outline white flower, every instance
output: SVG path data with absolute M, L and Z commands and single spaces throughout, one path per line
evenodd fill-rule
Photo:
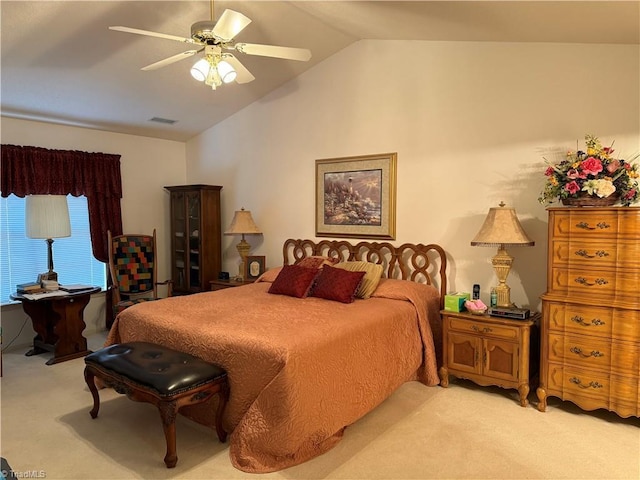
M 588 192 L 588 194 L 592 195 L 594 194 L 601 198 L 608 197 L 616 191 L 616 187 L 614 185 L 612 181 L 605 179 L 598 179 L 596 180 L 590 180 L 584 183 L 582 190 Z

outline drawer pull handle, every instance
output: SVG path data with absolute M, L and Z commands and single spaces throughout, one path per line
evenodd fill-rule
M 604 324 L 606 323 L 599 319 L 592 319 L 591 323 L 585 323 L 583 317 L 577 315 L 573 317 L 570 319 L 574 322 L 579 324 L 579 325 L 588 327 L 591 326 L 597 326 L 606 325 Z
M 570 349 L 570 352 L 578 355 L 584 358 L 595 357 L 602 357 L 605 355 L 598 351 L 591 351 L 590 354 L 585 354 L 583 353 L 581 348 L 576 346 L 575 346 Z
M 586 286 L 605 285 L 609 283 L 606 279 L 602 278 L 596 278 L 594 282 L 590 283 L 586 278 L 582 277 L 577 277 L 576 279 L 575 277 L 575 282 Z
M 481 329 L 476 325 L 473 325 L 472 328 L 475 332 L 488 333 L 492 332 L 492 329 L 489 327 L 485 327 Z
M 595 226 L 597 227 L 590 227 L 588 223 L 586 222 L 580 222 L 576 224 L 576 227 L 579 228 L 589 230 L 595 230 L 596 228 L 603 229 L 610 228 L 610 225 L 605 222 L 600 222 Z
M 591 381 L 588 385 L 583 385 L 580 379 L 576 377 L 572 377 L 571 379 L 570 377 L 570 382 L 575 384 L 581 388 L 585 389 L 589 388 L 600 389 L 598 388 L 603 388 L 603 385 L 598 382 Z
M 598 250 L 594 252 L 594 255 L 590 255 L 586 250 L 582 249 L 575 251 L 575 255 L 580 256 L 586 258 L 606 257 L 609 256 L 609 253 L 603 250 Z

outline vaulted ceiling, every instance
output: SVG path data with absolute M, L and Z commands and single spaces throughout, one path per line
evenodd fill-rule
M 1 25 L 1 112 L 3 116 L 82 126 L 103 130 L 184 141 L 211 127 L 356 41 L 367 39 L 522 42 L 547 42 L 640 44 L 640 1 L 492 1 L 216 1 L 214 5 L 215 19 L 227 8 L 243 13 L 253 21 L 235 39 L 240 42 L 268 44 L 308 48 L 313 54 L 309 62 L 260 57 L 237 53 L 237 57 L 256 78 L 252 83 L 223 85 L 215 91 L 192 79 L 189 73 L 194 58 L 177 62 L 158 70 L 142 71 L 140 67 L 193 48 L 174 41 L 111 31 L 108 26 L 120 25 L 189 38 L 191 24 L 211 18 L 211 1 L 2 1 L 0 5 Z M 172 125 L 150 121 L 153 117 L 177 121 Z

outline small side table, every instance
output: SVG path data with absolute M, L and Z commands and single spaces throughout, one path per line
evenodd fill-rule
M 210 291 L 214 291 L 241 286 L 249 284 L 254 283 L 254 280 L 250 280 L 238 281 L 229 279 L 231 280 L 210 280 Z
M 24 354 L 28 357 L 46 352 L 53 352 L 54 356 L 45 363 L 50 365 L 85 356 L 91 352 L 87 347 L 87 341 L 83 334 L 86 325 L 83 318 L 83 311 L 90 300 L 91 294 L 102 291 L 99 287 L 89 289 L 62 296 L 46 297 L 34 300 L 30 300 L 21 294 L 15 293 L 10 296 L 13 300 L 21 301 L 24 312 L 31 318 L 33 327 L 37 334 L 33 341 L 33 348 Z
M 494 317 L 487 315 L 474 315 L 467 312 L 453 312 L 442 310 L 443 326 L 443 364 L 439 372 L 442 387 L 448 387 L 449 375 L 468 379 L 482 386 L 496 385 L 505 388 L 518 389 L 521 407 L 527 407 L 530 388 L 530 359 L 532 351 L 537 352 L 536 342 L 531 341 L 532 336 L 537 339 L 537 326 L 541 313 L 536 313 L 526 320 L 516 320 Z

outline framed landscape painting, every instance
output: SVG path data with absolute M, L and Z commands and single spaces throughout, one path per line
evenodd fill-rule
M 377 239 L 395 239 L 396 177 L 397 153 L 383 154 L 316 160 L 316 237 L 370 238 Z

